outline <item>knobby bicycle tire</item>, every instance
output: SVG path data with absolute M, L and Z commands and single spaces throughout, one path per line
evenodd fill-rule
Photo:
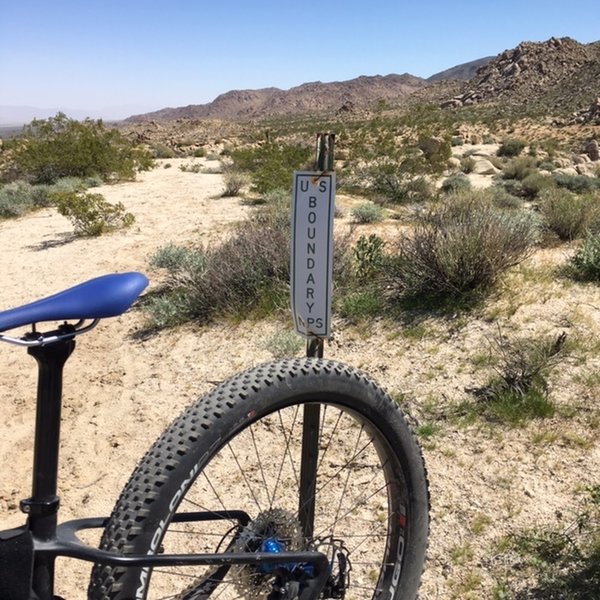
M 429 521 L 428 485 L 421 452 L 396 402 L 373 381 L 355 369 L 333 361 L 309 358 L 284 360 L 255 367 L 224 382 L 189 407 L 165 431 L 140 462 L 117 501 L 100 542 L 100 548 L 121 554 L 190 553 L 263 550 L 275 542 L 276 550 L 317 550 L 329 556 L 332 571 L 321 598 L 408 600 L 417 596 L 426 551 Z M 93 568 L 89 589 L 89 600 L 156 600 L 160 598 L 200 600 L 206 597 L 264 599 L 274 587 L 272 569 L 243 565 L 215 572 L 216 567 L 118 568 L 96 564 Z M 302 430 L 308 407 L 318 407 L 318 455 L 314 463 L 314 493 L 307 494 L 302 462 Z M 173 517 L 178 510 L 207 511 L 244 510 L 251 520 L 245 524 L 223 519 L 198 523 L 173 523 Z M 312 500 L 314 516 L 308 530 L 300 511 Z M 291 586 L 281 598 L 295 598 Z

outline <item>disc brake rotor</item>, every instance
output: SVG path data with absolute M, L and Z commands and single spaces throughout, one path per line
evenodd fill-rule
M 296 517 L 288 511 L 281 509 L 271 509 L 261 513 L 242 530 L 232 548 L 232 552 L 261 552 L 301 551 L 303 544 L 300 525 Z M 273 567 L 265 564 L 260 566 L 250 565 L 243 565 L 232 568 L 231 575 L 240 596 L 248 600 L 264 600 L 272 590 L 274 578 L 272 574 Z

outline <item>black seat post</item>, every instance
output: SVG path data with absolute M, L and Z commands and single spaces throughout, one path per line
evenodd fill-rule
M 31 498 L 21 501 L 21 510 L 28 515 L 28 526 L 35 539 L 46 541 L 55 539 L 59 501 L 57 494 L 58 465 L 62 393 L 63 368 L 68 358 L 75 348 L 75 340 L 70 337 L 50 344 L 30 347 L 27 352 L 34 357 L 38 364 L 38 380 L 32 490 Z M 54 566 L 54 556 L 36 555 L 33 576 L 33 588 L 42 599 L 53 597 Z M 66 334 L 71 326 L 65 325 L 60 328 L 60 334 Z

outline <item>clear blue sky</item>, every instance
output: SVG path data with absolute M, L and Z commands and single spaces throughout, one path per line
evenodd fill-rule
M 455 65 L 510 49 L 522 41 L 542 41 L 552 37 L 570 36 L 585 44 L 600 39 L 600 0 L 505 0 L 501 2 L 474 1 L 372 0 L 286 1 L 244 0 L 0 0 L 0 104 L 89 109 L 120 107 L 128 114 L 136 111 L 209 102 L 227 90 L 275 86 L 284 89 L 309 81 L 330 81 L 350 79 L 356 76 L 407 72 L 425 77 Z

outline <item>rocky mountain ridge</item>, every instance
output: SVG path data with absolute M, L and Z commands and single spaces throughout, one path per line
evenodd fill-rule
M 553 38 L 541 43 L 523 42 L 513 49 L 505 51 L 478 69 L 473 78 L 468 81 L 463 92 L 442 103 L 442 107 L 452 107 L 476 104 L 493 101 L 504 101 L 510 104 L 526 102 L 538 102 L 546 98 L 550 99 L 554 91 L 566 87 L 572 87 L 574 81 L 586 82 L 591 92 L 598 90 L 599 82 L 587 73 L 600 65 L 600 42 L 584 45 L 570 38 Z M 590 101 L 594 98 L 592 93 Z
M 598 112 L 594 107 L 600 97 L 600 41 L 589 44 L 582 44 L 570 38 L 551 38 L 544 42 L 525 42 L 494 57 L 488 57 L 453 67 L 425 79 L 408 74 L 379 76 L 363 76 L 346 81 L 328 83 L 316 82 L 308 83 L 286 90 L 267 88 L 255 90 L 234 90 L 223 94 L 207 104 L 165 109 L 131 117 L 125 121 L 131 123 L 193 119 L 246 120 L 306 114 L 359 114 L 379 108 L 398 108 L 415 101 L 437 103 L 444 108 L 451 108 L 497 102 L 516 107 L 530 107 L 544 114 L 559 115 L 571 115 L 571 119 L 596 119 Z

